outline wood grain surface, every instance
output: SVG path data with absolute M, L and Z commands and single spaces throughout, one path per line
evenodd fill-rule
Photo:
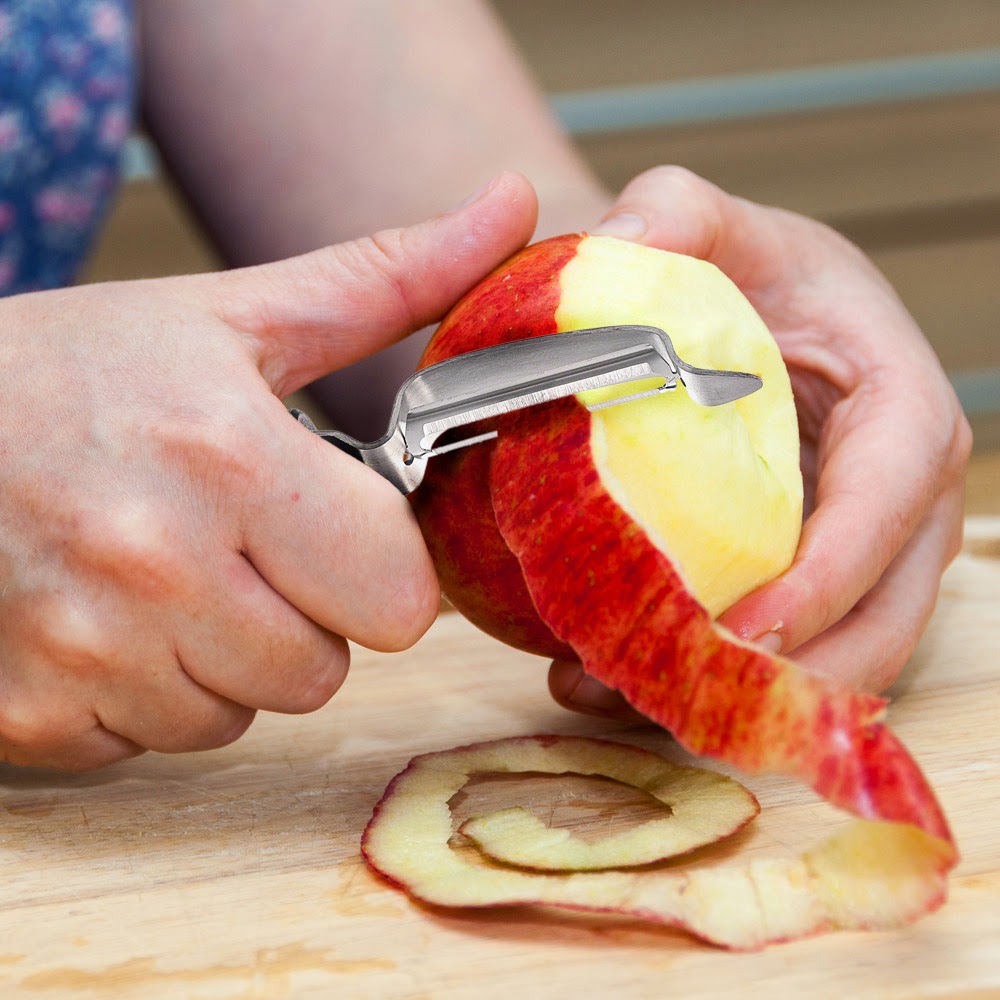
M 610 736 L 687 759 L 660 730 L 617 727 L 562 712 L 546 696 L 544 663 L 495 643 L 447 613 L 413 651 L 389 656 L 356 650 L 350 679 L 328 708 L 308 717 L 261 716 L 245 739 L 209 755 L 148 756 L 82 777 L 0 767 L 0 996 L 49 998 L 414 997 L 732 997 L 886 998 L 1000 996 L 1000 529 L 1000 518 L 975 518 L 969 523 L 968 550 L 948 572 L 934 622 L 894 694 L 890 720 L 936 785 L 963 854 L 945 907 L 911 927 L 893 932 L 833 934 L 748 954 L 724 954 L 676 932 L 612 918 L 575 917 L 529 909 L 447 913 L 423 908 L 371 875 L 359 859 L 359 837 L 386 782 L 416 753 L 487 738 L 545 732 Z M 800 851 L 846 819 L 785 778 L 746 778 L 765 812 L 728 850 L 732 856 Z M 490 782 L 470 792 L 495 802 L 529 800 L 544 816 L 584 828 L 628 821 L 645 808 L 633 795 L 611 795 L 600 782 Z

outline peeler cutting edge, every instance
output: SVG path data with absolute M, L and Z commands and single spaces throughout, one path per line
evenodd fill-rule
M 436 447 L 437 439 L 449 430 L 513 411 L 590 390 L 640 380 L 663 379 L 655 388 L 593 404 L 588 408 L 595 410 L 676 389 L 679 381 L 694 401 L 705 406 L 723 405 L 753 393 L 764 384 L 759 376 L 744 372 L 696 368 L 679 358 L 668 335 L 657 327 L 638 325 L 613 325 L 547 335 L 500 344 L 450 358 L 415 373 L 404 382 L 396 396 L 386 435 L 373 442 L 363 442 L 335 430 L 318 430 L 306 414 L 298 410 L 290 411 L 304 426 L 373 469 L 407 495 L 421 484 L 428 458 L 497 437 L 495 430 Z

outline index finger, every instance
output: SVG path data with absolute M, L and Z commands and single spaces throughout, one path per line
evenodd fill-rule
M 278 404 L 265 459 L 258 467 L 255 488 L 240 501 L 241 550 L 271 587 L 317 624 L 362 645 L 384 651 L 400 650 L 414 643 L 432 623 L 439 609 L 440 595 L 435 571 L 409 504 L 398 490 L 377 474 L 296 422 Z

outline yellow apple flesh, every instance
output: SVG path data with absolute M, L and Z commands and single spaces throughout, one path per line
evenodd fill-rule
M 682 388 L 668 394 L 594 411 L 590 420 L 591 452 L 605 488 L 669 557 L 691 591 L 713 615 L 719 615 L 747 593 L 781 573 L 791 563 L 799 537 L 802 509 L 798 427 L 788 374 L 773 337 L 745 297 L 719 269 L 704 261 L 605 237 L 580 240 L 575 257 L 559 273 L 561 296 L 555 319 L 559 332 L 593 326 L 632 323 L 658 326 L 667 332 L 682 359 L 698 367 L 742 370 L 763 376 L 764 388 L 730 405 L 708 408 L 693 401 Z M 586 394 L 584 403 L 615 395 L 608 391 Z

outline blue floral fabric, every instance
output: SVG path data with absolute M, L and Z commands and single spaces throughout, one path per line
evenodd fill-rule
M 135 59 L 131 0 L 0 0 L 0 295 L 62 286 L 71 283 L 106 213 L 118 180 L 121 151 L 132 124 L 135 92 Z

